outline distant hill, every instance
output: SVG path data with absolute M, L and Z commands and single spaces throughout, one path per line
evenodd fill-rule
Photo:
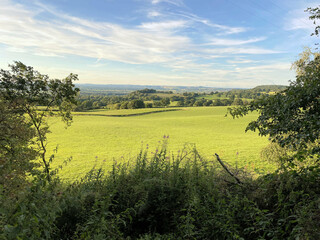
M 257 92 L 276 92 L 284 90 L 289 86 L 281 85 L 261 85 L 257 86 L 250 90 Z
M 219 91 L 228 91 L 232 89 L 233 88 L 216 88 L 212 87 L 192 86 L 165 86 L 143 85 L 130 85 L 104 84 L 106 85 L 98 84 L 76 84 L 76 87 L 80 88 L 82 94 L 91 94 L 114 95 L 124 95 L 129 93 L 130 92 L 148 88 L 150 89 L 154 89 L 158 91 L 172 91 L 177 93 L 188 92 L 201 92 L 206 93 L 204 92 Z
M 221 92 L 229 92 L 227 91 L 237 92 L 246 91 L 267 93 L 272 92 L 276 92 L 284 90 L 288 86 L 280 85 L 260 85 L 255 87 L 251 89 L 245 88 L 218 88 L 214 87 L 192 86 L 171 86 L 139 85 L 132 85 L 110 84 L 76 84 L 76 87 L 80 88 L 82 94 L 87 94 L 110 95 L 126 95 L 134 91 L 145 89 L 153 89 L 157 91 L 167 91 L 165 92 L 172 91 L 173 93 L 194 92 L 200 93 Z

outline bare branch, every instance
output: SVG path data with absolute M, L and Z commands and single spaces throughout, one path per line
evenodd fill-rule
M 236 180 L 238 184 L 243 184 L 238 177 L 233 174 L 222 161 L 217 153 L 215 153 L 215 157 L 216 156 L 218 161 L 221 165 L 226 171 L 226 172 Z

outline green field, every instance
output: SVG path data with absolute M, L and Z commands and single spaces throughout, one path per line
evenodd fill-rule
M 73 114 L 74 116 L 83 115 L 89 116 L 93 115 L 95 116 L 124 117 L 131 116 L 142 115 L 159 112 L 174 111 L 178 111 L 182 109 L 180 108 L 143 108 L 139 109 L 128 109 L 114 110 L 110 110 L 100 109 L 92 110 L 84 112 L 74 112 Z
M 213 154 L 218 153 L 222 159 L 234 166 L 244 167 L 262 173 L 273 169 L 272 164 L 260 161 L 260 152 L 268 143 L 267 139 L 259 137 L 257 133 L 250 132 L 245 133 L 245 128 L 249 121 L 254 119 L 258 116 L 254 114 L 238 119 L 233 119 L 229 116 L 224 117 L 228 107 L 194 107 L 192 108 L 183 108 L 178 111 L 154 113 L 140 116 L 118 117 L 99 116 L 103 115 L 122 115 L 148 111 L 147 109 L 141 110 L 123 110 L 87 112 L 74 116 L 74 121 L 71 127 L 65 129 L 63 124 L 58 118 L 51 118 L 49 122 L 52 133 L 48 135 L 48 148 L 51 152 L 58 144 L 58 152 L 54 161 L 54 166 L 61 164 L 66 158 L 72 156 L 72 161 L 60 171 L 60 176 L 65 179 L 74 179 L 85 174 L 94 166 L 110 167 L 114 159 L 118 161 L 126 161 L 135 157 L 142 148 L 148 147 L 150 153 L 160 146 L 165 136 L 169 136 L 168 140 L 168 150 L 174 153 L 180 150 L 187 144 L 195 144 L 201 155 L 214 160 Z M 100 114 L 96 116 L 92 114 Z

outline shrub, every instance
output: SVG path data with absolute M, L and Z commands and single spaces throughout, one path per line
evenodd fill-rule
M 196 149 L 187 147 L 175 155 L 168 153 L 165 146 L 152 152 L 141 151 L 134 162 L 120 164 L 114 163 L 110 173 L 106 174 L 100 169 L 93 169 L 81 180 L 68 185 L 57 179 L 49 182 L 36 178 L 16 202 L 5 209 L 3 204 L 7 199 L 2 194 L 0 199 L 1 213 L 0 217 L 1 229 L 0 238 L 10 239 L 166 239 L 318 239 L 320 230 L 319 217 L 319 201 L 320 191 L 319 182 L 320 170 L 315 168 L 300 172 L 292 171 L 278 172 L 262 176 L 255 180 L 244 174 L 238 176 L 243 184 L 238 184 L 231 176 L 221 170 L 216 163 L 202 158 Z

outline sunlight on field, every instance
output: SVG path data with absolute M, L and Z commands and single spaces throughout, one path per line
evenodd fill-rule
M 143 108 L 139 109 L 128 109 L 114 110 L 110 110 L 100 109 L 92 110 L 84 112 L 75 112 L 72 114 L 76 116 L 79 115 L 88 115 L 86 116 L 95 115 L 114 116 L 123 116 L 138 115 L 142 115 L 150 113 L 159 112 L 171 111 L 175 111 L 182 110 L 179 108 Z
M 245 167 L 262 173 L 273 168 L 271 164 L 260 161 L 260 150 L 268 144 L 267 139 L 259 137 L 256 133 L 251 132 L 245 133 L 245 126 L 258 115 L 253 114 L 241 119 L 233 119 L 229 116 L 225 118 L 226 107 L 196 107 L 192 108 L 184 108 L 180 111 L 156 113 L 146 115 L 126 117 L 86 116 L 75 116 L 72 126 L 66 129 L 63 124 L 56 117 L 49 120 L 52 133 L 48 136 L 49 142 L 49 150 L 53 150 L 58 144 L 58 152 L 54 161 L 54 166 L 61 164 L 67 157 L 72 156 L 72 160 L 60 173 L 62 178 L 71 179 L 85 175 L 94 165 L 109 168 L 114 160 L 121 161 L 133 159 L 142 148 L 148 148 L 150 152 L 154 151 L 161 143 L 164 138 L 168 136 L 168 148 L 173 154 L 180 150 L 187 144 L 195 144 L 200 154 L 210 159 L 214 159 L 213 154 L 218 153 L 222 159 L 234 166 Z M 119 110 L 115 112 L 124 114 L 128 110 Z

